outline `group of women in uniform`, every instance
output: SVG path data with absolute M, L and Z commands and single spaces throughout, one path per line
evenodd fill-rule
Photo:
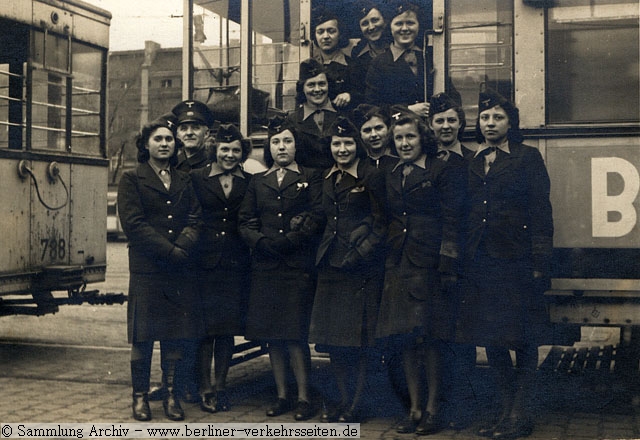
M 226 360 L 233 347 L 232 334 L 267 343 L 278 396 L 266 415 L 277 416 L 293 410 L 295 420 L 308 420 L 318 412 L 309 394 L 310 344 L 329 354 L 340 400 L 323 405 L 322 422 L 353 422 L 362 420 L 362 398 L 365 392 L 367 367 L 374 345 L 399 346 L 410 400 L 407 417 L 395 427 L 399 433 L 435 434 L 449 425 L 457 429 L 469 424 L 472 408 L 463 404 L 460 378 L 450 372 L 465 372 L 475 364 L 475 345 L 487 347 L 487 357 L 498 376 L 499 413 L 477 432 L 497 440 L 528 435 L 533 427 L 525 407 L 537 362 L 537 337 L 545 320 L 542 294 L 548 281 L 552 231 L 548 176 L 539 151 L 522 144 L 517 107 L 490 89 L 480 92 L 476 125 L 477 152 L 460 144 L 466 118 L 458 99 L 440 93 L 425 100 L 424 60 L 416 42 L 420 28 L 420 14 L 415 5 L 403 1 L 395 7 L 388 25 L 381 8 L 370 3 L 363 4 L 358 18 L 364 37 L 351 56 L 341 53 L 340 19 L 326 10 L 313 16 L 317 56 L 300 64 L 297 107 L 286 116 L 270 120 L 264 154 L 267 170 L 250 176 L 240 166 L 249 153 L 234 126 L 225 126 L 217 132 L 212 164 L 187 176 L 172 167 L 177 148 L 171 120 L 162 119 L 145 126 L 138 140 L 140 167 L 122 177 L 120 213 L 130 244 L 130 264 L 149 266 L 131 281 L 143 286 L 147 296 L 137 295 L 135 308 L 154 306 L 156 315 L 144 325 L 163 325 L 163 332 L 154 333 L 162 346 L 163 374 L 180 355 L 172 340 L 197 334 L 198 311 L 216 309 L 216 320 L 229 336 L 215 341 Z M 211 391 L 210 355 L 202 379 L 211 412 L 230 409 L 226 394 Z M 144 383 L 134 383 L 133 416 L 142 421 L 150 418 Z M 181 307 L 182 297 L 199 290 L 210 305 L 197 311 Z M 365 94 L 350 86 L 364 65 L 367 71 Z M 167 417 L 179 421 L 174 402 L 164 400 Z M 297 398 L 293 398 L 287 378 L 289 366 L 296 380 Z M 148 353 L 153 342 L 133 344 L 136 351 Z M 215 368 L 226 373 L 229 367 L 216 357 Z M 164 169 L 171 175 L 170 185 L 163 184 Z M 516 351 L 516 365 L 512 364 L 509 349 Z M 180 275 L 198 269 L 198 277 Z

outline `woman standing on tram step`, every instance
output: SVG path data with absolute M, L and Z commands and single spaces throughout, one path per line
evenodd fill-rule
M 310 351 L 307 343 L 311 310 L 315 288 L 314 259 L 322 217 L 321 210 L 321 177 L 318 171 L 301 166 L 295 161 L 297 140 L 295 130 L 285 119 L 275 118 L 270 121 L 269 127 L 268 146 L 265 150 L 265 161 L 269 169 L 252 177 L 239 213 L 239 231 L 241 236 L 253 250 L 252 261 L 251 290 L 246 325 L 246 338 L 268 342 L 269 355 L 278 393 L 278 400 L 267 412 L 267 416 L 276 416 L 288 412 L 292 407 L 287 382 L 287 360 L 289 359 L 297 384 L 298 398 L 294 419 L 307 420 L 316 412 L 310 401 L 308 386 L 308 377 L 310 366 Z
M 313 58 L 324 66 L 329 84 L 329 98 L 335 108 L 342 110 L 352 108 L 361 102 L 363 97 L 357 88 L 358 78 L 353 75 L 359 73 L 354 69 L 355 65 L 354 61 L 346 51 L 349 41 L 341 19 L 332 11 L 323 7 L 313 8 L 312 15 L 312 32 L 314 43 Z
M 441 366 L 442 344 L 453 337 L 453 320 L 450 309 L 449 290 L 456 282 L 460 267 L 459 260 L 460 255 L 459 242 L 463 225 L 464 201 L 466 179 L 463 167 L 452 166 L 436 157 L 437 145 L 431 133 L 419 117 L 411 112 L 394 112 L 391 132 L 401 161 L 386 175 L 387 208 L 389 219 L 384 286 L 376 335 L 400 346 L 411 405 L 408 417 L 396 426 L 396 432 L 426 435 L 438 432 L 444 427 L 440 405 Z M 426 408 L 422 406 L 424 385 L 421 379 L 421 370 L 424 366 L 429 393 Z
M 467 267 L 465 272 L 467 284 L 458 323 L 460 341 L 486 347 L 488 363 L 495 373 L 501 404 L 501 413 L 495 421 L 480 429 L 478 434 L 496 439 L 511 439 L 529 435 L 534 427 L 526 403 L 532 399 L 534 376 L 538 361 L 538 345 L 550 342 L 545 339 L 550 329 L 543 293 L 550 285 L 550 264 L 552 251 L 553 227 L 549 177 L 540 152 L 535 148 L 522 144 L 523 137 L 519 128 L 519 112 L 513 103 L 491 90 L 480 92 L 476 134 L 480 146 L 469 164 L 469 199 L 468 236 L 466 242 Z M 516 364 L 514 369 L 509 349 L 516 352 Z
M 331 137 L 330 146 L 335 165 L 323 173 L 322 205 L 326 219 L 326 225 L 316 258 L 319 274 L 310 327 L 310 342 L 316 343 L 316 351 L 328 351 L 341 399 L 338 405 L 325 407 L 321 421 L 330 422 L 352 423 L 359 419 L 357 413 L 366 384 L 366 374 L 370 349 L 375 343 L 375 333 L 383 276 L 383 252 L 381 247 L 386 231 L 384 208 L 385 201 L 384 174 L 369 163 L 357 129 L 348 119 L 341 117 L 330 128 Z M 355 390 L 351 392 L 352 378 L 355 378 Z
M 382 107 L 373 106 L 369 104 L 360 104 L 352 113 L 352 120 L 359 128 L 361 137 L 367 152 L 368 159 L 372 165 L 385 172 L 396 165 L 398 161 L 398 157 L 390 135 L 390 115 L 386 106 Z
M 387 50 L 392 40 L 389 30 L 388 21 L 385 17 L 386 10 L 383 3 L 369 0 L 361 0 L 356 3 L 354 16 L 357 18 L 362 37 L 356 46 L 352 49 L 351 58 L 355 61 L 356 79 L 360 80 L 366 78 L 367 72 L 372 60 Z
M 175 394 L 174 383 L 176 362 L 181 358 L 181 339 L 200 337 L 202 332 L 202 317 L 197 306 L 197 295 L 187 273 L 194 267 L 190 257 L 199 238 L 202 212 L 188 174 L 176 170 L 174 166 L 177 160 L 175 138 L 176 121 L 173 115 L 166 115 L 143 127 L 136 140 L 139 167 L 122 175 L 118 191 L 118 205 L 121 224 L 129 242 L 129 297 L 127 311 L 128 339 L 131 344 L 131 368 L 133 391 L 133 416 L 136 420 L 147 421 L 152 417 L 148 402 L 150 371 L 154 341 L 160 341 L 163 382 L 168 387 L 163 403 L 166 417 L 175 421 L 184 419 L 184 413 Z
M 328 129 L 338 116 L 338 112 L 329 99 L 330 85 L 325 67 L 315 59 L 307 59 L 300 64 L 299 79 L 296 85 L 297 94 L 296 99 L 298 106 L 294 111 L 288 113 L 287 118 L 293 126 L 296 132 L 296 162 L 304 167 L 315 168 L 320 172 L 334 164 L 326 140 Z
M 202 207 L 204 224 L 198 247 L 199 272 L 197 278 L 201 293 L 206 335 L 200 344 L 197 366 L 200 390 L 200 409 L 212 413 L 229 410 L 229 401 L 226 391 L 226 380 L 234 349 L 234 335 L 243 335 L 249 291 L 250 269 L 250 251 L 238 234 L 238 213 L 252 175 L 243 171 L 240 166 L 249 156 L 251 149 L 250 144 L 233 124 L 221 124 L 217 130 L 213 147 L 213 161 L 208 165 L 191 173 L 194 188 Z M 211 364 L 214 359 L 215 392 L 211 383 Z
M 422 48 L 417 45 L 416 41 L 420 34 L 422 12 L 416 4 L 406 1 L 402 1 L 393 9 L 393 16 L 390 23 L 390 29 L 393 41 L 388 50 L 372 60 L 366 78 L 365 102 L 376 105 L 402 105 L 422 117 L 429 117 L 429 104 L 426 97 L 432 88 L 430 81 L 431 76 L 429 65 L 425 73 L 425 59 Z

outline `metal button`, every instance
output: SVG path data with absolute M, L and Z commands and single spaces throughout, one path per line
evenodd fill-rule
M 169 235 L 170 234 L 173 234 L 174 231 L 172 230 L 168 230 Z
M 278 213 L 277 215 L 278 217 L 282 217 L 282 213 Z
M 280 228 L 279 233 L 283 234 L 281 233 L 283 233 L 285 232 L 281 229 Z
M 172 203 L 171 200 L 167 200 L 166 204 L 169 205 L 173 204 Z
M 168 219 L 172 219 L 174 217 L 172 215 L 168 215 L 167 217 Z
M 223 230 L 220 234 L 220 235 L 225 236 L 226 234 L 225 230 L 224 232 Z

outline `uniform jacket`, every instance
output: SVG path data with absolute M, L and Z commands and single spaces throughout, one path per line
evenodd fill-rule
M 305 120 L 303 119 L 304 113 L 304 109 L 301 104 L 295 111 L 289 113 L 287 117 L 295 126 L 300 144 L 296 146 L 297 150 L 296 157 L 296 162 L 305 167 L 317 168 L 323 170 L 333 165 L 333 159 L 331 156 L 329 146 L 325 139 L 329 133 L 329 128 L 341 113 L 325 111 L 324 113 L 323 132 L 320 131 L 311 115 Z
M 481 154 L 473 158 L 469 165 L 469 207 L 467 253 L 469 258 L 473 258 L 478 248 L 482 244 L 491 257 L 509 259 L 532 258 L 533 268 L 548 274 L 552 247 L 553 227 L 549 177 L 541 155 L 537 149 L 519 143 L 509 142 L 510 154 L 499 151 L 498 155 L 485 176 L 484 169 L 484 158 Z
M 288 170 L 280 187 L 277 182 L 276 172 L 265 172 L 254 175 L 250 182 L 239 212 L 239 232 L 244 241 L 254 250 L 260 238 L 267 237 L 273 239 L 285 237 L 292 243 L 292 250 L 277 259 L 265 255 L 258 251 L 253 252 L 252 268 L 264 270 L 276 268 L 282 259 L 289 267 L 303 269 L 312 269 L 317 243 L 317 236 L 322 223 L 321 206 L 321 194 L 322 186 L 320 172 L 298 165 L 300 174 Z M 292 230 L 292 218 L 303 215 L 308 221 Z
M 184 148 L 179 150 L 177 155 L 178 161 L 176 168 L 181 171 L 188 173 L 193 170 L 201 168 L 207 165 L 209 161 L 207 155 L 206 149 L 204 148 L 200 149 L 196 154 L 188 158 L 185 153 Z
M 365 102 L 376 105 L 389 105 L 398 104 L 406 106 L 425 101 L 424 58 L 420 51 L 416 51 L 418 74 L 414 75 L 411 68 L 401 55 L 395 62 L 391 50 L 387 50 L 372 60 L 366 76 Z M 427 83 L 427 90 L 432 89 Z
M 335 183 L 337 172 L 327 177 L 331 169 L 324 171 L 323 176 L 322 205 L 326 219 L 326 224 L 323 236 L 318 249 L 316 264 L 320 263 L 326 256 L 329 260 L 329 264 L 339 268 L 345 256 L 353 247 L 350 243 L 350 236 L 353 231 L 361 226 L 366 226 L 368 232 L 360 245 L 355 248 L 360 256 L 365 260 L 374 259 L 386 233 L 386 219 L 384 213 L 385 196 L 384 175 L 382 171 L 375 168 L 365 159 L 360 159 L 357 168 L 358 180 L 346 173 L 337 187 Z
M 129 242 L 129 267 L 131 272 L 144 273 L 166 272 L 169 264 L 169 256 L 175 245 L 189 252 L 193 251 L 199 237 L 202 221 L 202 211 L 194 191 L 189 175 L 172 168 L 170 190 L 166 189 L 158 176 L 148 163 L 138 165 L 137 169 L 123 173 L 118 190 L 118 208 L 121 224 Z
M 387 173 L 386 179 L 388 212 L 390 217 L 387 244 L 387 267 L 398 264 L 404 254 L 413 265 L 420 267 L 434 267 L 443 272 L 453 273 L 459 270 L 460 240 L 464 224 L 464 206 L 466 186 L 465 171 L 464 167 L 451 165 L 444 161 L 433 157 L 427 157 L 425 170 L 416 166 L 408 176 L 404 188 L 402 186 L 402 165 Z
M 201 267 L 207 269 L 222 267 L 234 269 L 249 268 L 250 255 L 248 247 L 240 237 L 238 231 L 238 214 L 252 175 L 241 170 L 244 178 L 234 177 L 231 191 L 228 198 L 225 195 L 218 176 L 209 176 L 211 169 L 210 165 L 191 172 L 194 189 L 202 207 L 204 223 L 198 247 L 197 258 Z

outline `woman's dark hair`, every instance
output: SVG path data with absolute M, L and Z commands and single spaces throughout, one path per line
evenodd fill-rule
M 391 13 L 388 14 L 389 20 L 388 24 L 390 28 L 393 20 L 398 16 L 406 12 L 413 12 L 418 20 L 419 28 L 418 34 L 416 38 L 415 43 L 420 46 L 423 44 L 423 38 L 425 37 L 426 21 L 426 17 L 424 16 L 424 12 L 420 6 L 412 1 L 400 0 L 393 3 L 391 10 Z
M 303 80 L 298 80 L 296 83 L 296 105 L 301 105 L 308 101 L 304 92 L 304 84 L 308 79 Z M 318 74 L 324 73 L 327 80 L 328 88 L 328 96 L 331 96 L 332 86 L 332 82 L 330 82 L 327 75 L 325 71 Z
M 389 7 L 382 2 L 375 2 L 371 0 L 361 0 L 355 4 L 355 11 L 354 16 L 356 19 L 356 29 L 360 30 L 360 21 L 370 13 L 374 9 L 380 13 L 385 22 L 385 26 L 381 36 L 380 40 L 389 45 L 393 40 L 389 27 L 390 19 L 388 18 L 390 14 Z M 355 56 L 364 48 L 367 43 L 367 39 L 363 36 L 352 51 L 352 55 Z
M 392 123 L 389 109 L 387 105 L 380 106 L 376 106 L 368 104 L 360 104 L 351 112 L 351 119 L 357 127 L 359 131 L 365 123 L 375 117 L 379 118 L 386 126 L 389 131 Z M 389 132 L 386 148 L 388 147 L 393 155 L 397 155 L 395 144 L 392 139 L 390 131 Z
M 157 119 L 144 125 L 140 132 L 136 135 L 135 142 L 138 151 L 137 156 L 137 161 L 140 163 L 147 163 L 150 157 L 149 152 L 147 148 L 149 140 L 155 131 L 161 128 L 166 128 L 170 130 L 173 135 L 175 142 L 174 154 L 169 159 L 169 164 L 174 167 L 178 162 L 177 155 L 179 147 L 179 141 L 176 136 L 175 128 L 168 126 L 166 121 L 162 119 Z M 174 123 L 172 127 L 176 127 Z
M 315 45 L 318 46 L 316 38 L 316 29 L 319 25 L 331 20 L 336 20 L 339 34 L 339 39 L 336 47 L 336 51 L 342 49 L 348 46 L 350 42 L 345 28 L 340 17 L 335 12 L 323 7 L 313 8 L 312 15 L 312 26 L 311 31 L 312 35 L 312 39 Z
M 293 125 L 289 124 L 282 127 L 282 130 L 272 133 L 270 132 L 265 146 L 263 151 L 264 161 L 267 168 L 271 168 L 275 163 L 274 159 L 271 154 L 270 147 L 270 142 L 272 137 L 285 131 L 288 130 L 291 132 L 294 138 L 296 148 L 295 157 L 296 163 L 298 160 L 298 158 L 301 151 L 299 147 L 300 145 L 299 136 Z
M 519 112 L 518 108 L 510 101 L 506 100 L 498 105 L 505 111 L 509 120 L 510 127 L 507 133 L 507 139 L 511 142 L 521 143 L 524 139 L 519 126 L 520 123 Z M 485 142 L 485 138 L 481 131 L 479 122 L 481 112 L 479 112 L 476 121 L 475 133 L 477 142 L 481 144 Z
M 460 139 L 461 141 L 464 136 L 464 131 L 466 127 L 466 116 L 462 106 L 458 105 L 459 106 L 452 107 L 452 108 L 456 113 L 460 122 L 460 126 L 457 137 L 459 141 Z M 432 122 L 435 115 L 430 113 L 429 118 L 430 122 Z
M 434 135 L 422 119 L 417 115 L 409 111 L 405 113 L 401 114 L 398 118 L 393 120 L 390 128 L 391 134 L 391 140 L 395 146 L 394 135 L 394 131 L 397 126 L 412 124 L 417 127 L 423 152 L 427 154 L 427 156 L 435 156 L 437 153 L 437 142 Z
M 327 144 L 327 148 L 330 152 L 331 143 L 333 137 L 352 138 L 356 144 L 356 157 L 361 158 L 365 158 L 369 155 L 361 137 L 359 128 L 348 118 L 340 115 L 329 128 L 327 137 L 323 140 Z
M 206 149 L 210 152 L 210 160 L 217 163 L 217 151 L 218 143 L 215 138 L 216 137 L 209 135 L 205 140 Z M 240 162 L 246 161 L 252 151 L 252 147 L 251 143 L 249 139 L 241 139 L 240 141 L 242 152 L 242 156 Z

